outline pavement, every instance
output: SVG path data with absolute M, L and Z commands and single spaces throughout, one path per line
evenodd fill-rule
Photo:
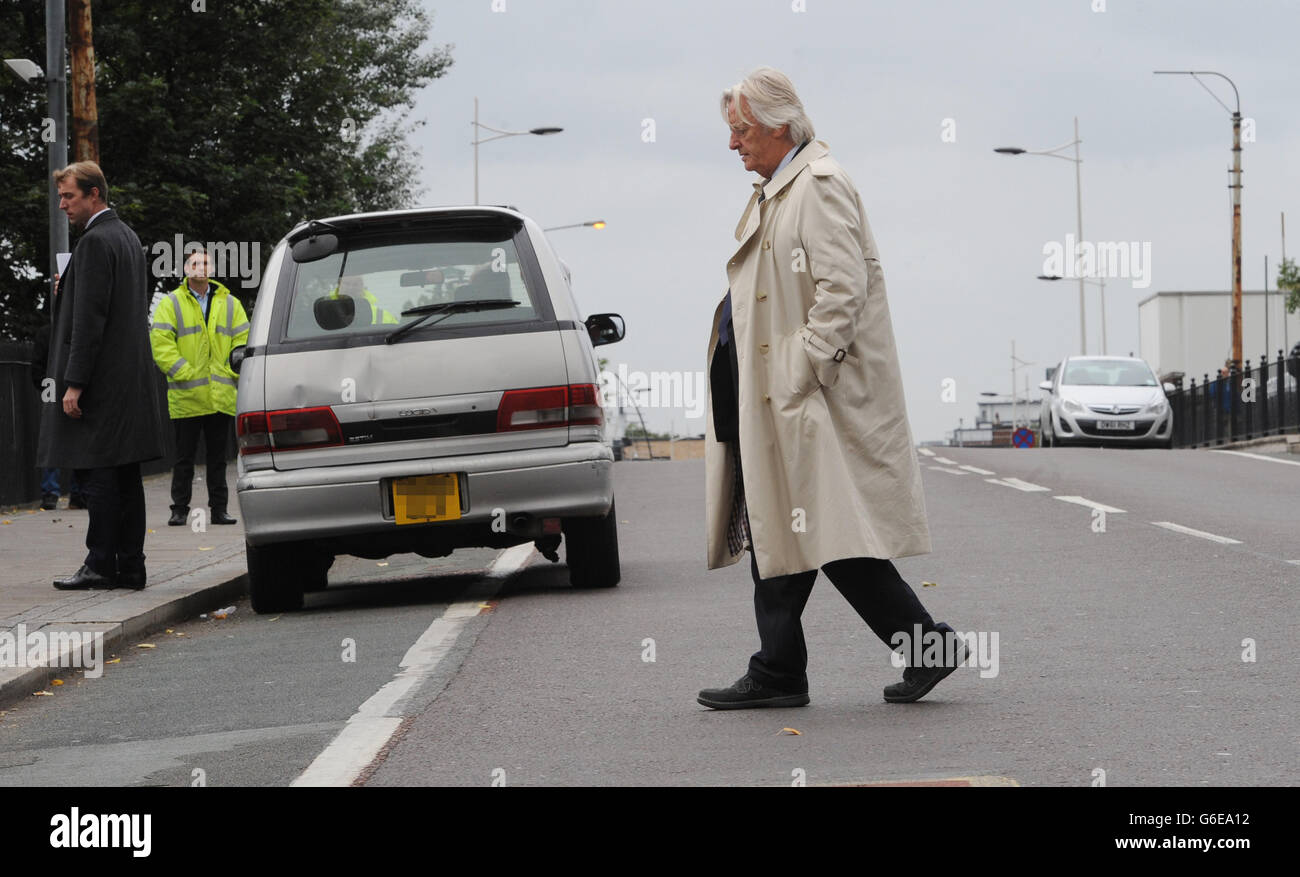
M 85 556 L 86 510 L 68 510 L 65 495 L 56 510 L 42 511 L 38 504 L 0 507 L 0 706 L 45 690 L 49 682 L 68 673 L 69 649 L 52 658 L 32 651 L 34 641 L 59 643 L 51 634 L 79 632 L 84 636 L 102 633 L 104 654 L 110 660 L 120 645 L 162 627 L 234 603 L 247 592 L 243 520 L 235 525 L 211 526 L 192 509 L 190 527 L 169 527 L 171 473 L 145 477 L 147 588 L 139 591 L 129 589 L 66 591 L 55 590 L 52 581 L 77 571 Z M 203 466 L 196 466 L 193 500 L 196 508 L 207 499 Z M 230 515 L 241 518 L 232 483 Z M 227 469 L 228 480 L 233 481 L 233 465 Z

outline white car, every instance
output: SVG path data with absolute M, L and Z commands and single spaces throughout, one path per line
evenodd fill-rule
M 1051 380 L 1041 382 L 1039 386 L 1050 394 L 1042 401 L 1040 424 L 1043 448 L 1070 444 L 1172 447 L 1173 414 L 1165 394 L 1176 389 L 1168 382 L 1162 386 L 1147 363 L 1139 358 L 1125 357 L 1076 356 L 1063 359 Z

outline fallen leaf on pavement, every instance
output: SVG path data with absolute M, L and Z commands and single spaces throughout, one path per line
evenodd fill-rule
M 938 584 L 934 582 L 924 582 L 923 580 L 922 585 L 924 587 L 934 587 Z
M 32 696 L 53 696 L 53 692 L 41 690 L 43 691 L 34 692 Z
M 141 643 L 136 645 L 139 648 L 152 649 L 156 648 L 156 644 L 146 643 Z
M 53 679 L 50 684 L 53 686 L 61 686 L 65 683 L 60 679 Z
M 791 735 L 802 735 L 801 732 L 795 729 L 786 727 L 782 729 L 782 733 L 787 733 Z
M 381 567 L 385 567 L 389 565 L 389 562 L 385 561 L 381 562 L 377 562 L 377 566 Z
M 205 547 L 199 547 L 198 550 L 201 551 L 205 551 L 212 550 L 213 546 L 207 546 Z
M 118 658 L 114 658 L 105 662 L 107 664 L 112 664 L 119 663 L 121 659 L 120 657 Z

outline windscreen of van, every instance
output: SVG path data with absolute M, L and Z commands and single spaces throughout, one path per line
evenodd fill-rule
M 320 260 L 297 265 L 285 335 L 286 340 L 328 338 L 351 334 L 385 332 L 420 318 L 419 314 L 402 315 L 409 309 L 452 302 L 511 299 L 517 303 L 513 308 L 450 313 L 437 320 L 439 328 L 536 321 L 541 319 L 533 292 L 525 280 L 514 240 L 452 241 L 447 240 L 391 242 L 370 237 L 342 243 L 338 251 Z M 353 301 L 351 321 L 328 320 L 322 325 L 316 302 L 347 297 Z M 339 308 L 329 306 L 336 315 Z

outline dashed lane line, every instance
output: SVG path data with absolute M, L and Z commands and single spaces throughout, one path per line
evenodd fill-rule
M 962 464 L 959 468 L 976 474 L 985 475 L 994 475 L 996 474 L 993 470 L 988 470 L 973 466 Z
M 1070 496 L 1056 495 L 1052 498 L 1062 501 L 1080 505 L 1099 510 L 1108 513 L 1125 513 L 1125 510 L 1092 501 L 1080 496 Z
M 950 467 L 932 465 L 927 468 L 957 475 L 967 475 L 968 473 L 959 469 L 955 469 Z
M 1230 454 L 1259 460 L 1296 466 L 1300 466 L 1300 461 L 1287 460 L 1269 456 L 1245 452 L 1228 450 L 1214 450 L 1213 453 Z
M 1240 540 L 1230 538 L 1186 527 L 1175 523 L 1164 521 L 1150 522 L 1155 525 L 1171 531 L 1194 536 L 1217 542 L 1223 544 L 1243 544 Z
M 989 478 L 985 479 L 987 482 L 1004 486 L 1011 487 L 1026 492 L 1032 492 L 1049 491 L 1051 488 L 1038 485 L 1012 477 L 1008 477 L 1003 479 Z

